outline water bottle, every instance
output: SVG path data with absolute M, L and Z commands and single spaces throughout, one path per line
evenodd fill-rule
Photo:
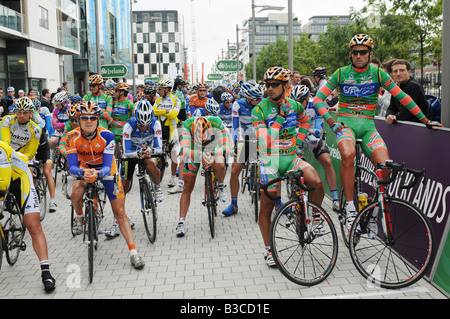
M 368 195 L 366 193 L 360 192 L 362 193 L 358 193 L 358 211 L 361 211 L 368 203 Z

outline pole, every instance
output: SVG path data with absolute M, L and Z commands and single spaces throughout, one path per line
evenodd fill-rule
M 444 126 L 450 127 L 450 52 L 444 44 L 442 47 L 442 97 L 441 117 L 441 121 Z M 442 43 L 450 43 L 450 5 L 449 1 L 443 1 L 443 30 Z
M 97 73 L 100 74 L 101 74 L 101 66 L 100 47 L 100 29 L 99 10 L 99 0 L 95 0 L 95 11 L 96 31 L 96 53 L 97 69 Z
M 133 17 L 132 6 L 133 0 L 130 0 L 130 18 L 131 38 L 131 66 L 132 72 L 131 70 L 132 82 L 132 86 L 133 86 L 132 90 L 135 95 L 136 93 L 136 82 L 135 77 L 134 58 L 134 54 L 133 27 Z
M 255 15 L 255 2 L 256 1 L 252 0 L 252 60 L 253 64 L 252 75 L 253 80 L 257 81 L 256 80 L 256 34 Z
M 289 55 L 289 69 L 292 73 L 294 68 L 293 63 L 293 13 L 292 0 L 288 0 L 288 37 L 289 49 L 288 47 L 289 52 L 288 57 Z
M 239 80 L 239 53 L 240 49 L 239 38 L 239 27 L 240 26 L 236 25 L 236 79 L 237 83 Z

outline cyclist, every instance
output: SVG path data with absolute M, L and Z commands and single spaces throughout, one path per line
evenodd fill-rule
M 324 67 L 318 67 L 313 70 L 312 74 L 315 85 L 317 85 L 317 91 L 319 91 L 327 82 L 326 78 L 327 74 L 327 69 Z
M 222 213 L 223 215 L 228 216 L 238 213 L 239 176 L 242 170 L 244 164 L 250 157 L 252 161 L 256 160 L 256 147 L 252 148 L 251 141 L 256 141 L 255 129 L 252 124 L 252 110 L 262 99 L 264 92 L 263 88 L 258 83 L 248 81 L 241 84 L 240 93 L 241 98 L 234 103 L 232 109 L 232 139 L 234 147 L 234 161 L 232 164 L 230 180 L 231 197 L 232 199 L 231 203 Z M 237 140 L 244 141 L 244 143 L 238 143 Z
M 80 110 L 79 108 L 79 104 L 75 103 L 68 108 L 67 113 L 69 120 L 70 121 L 66 122 L 65 128 L 59 145 L 58 150 L 62 156 L 66 157 L 67 148 L 66 147 L 67 134 L 73 130 L 75 128 L 79 127 L 79 114 Z
M 175 81 L 173 88 L 174 95 L 181 101 L 180 110 L 178 115 L 178 119 L 180 122 L 186 120 L 186 100 L 183 93 L 183 89 L 186 84 L 186 82 L 182 79 L 178 77 Z
M 115 142 L 118 146 L 122 138 L 123 127 L 127 120 L 131 118 L 135 108 L 135 106 L 132 101 L 127 98 L 130 87 L 127 83 L 122 82 L 115 85 L 115 96 L 116 100 L 114 106 L 112 114 L 111 131 L 115 137 Z
M 234 101 L 234 96 L 229 92 L 224 92 L 221 94 L 221 98 L 222 102 L 219 105 L 220 109 L 219 116 L 221 119 L 224 125 L 230 130 L 232 129 L 232 105 Z
M 53 99 L 53 103 L 55 106 L 52 115 L 52 125 L 54 130 L 53 135 L 49 140 L 49 144 L 51 149 L 54 153 L 62 135 L 65 125 L 65 124 L 69 119 L 67 115 L 67 109 L 69 104 L 68 99 L 67 93 L 65 91 L 61 91 L 55 95 Z
M 135 112 L 133 117 L 128 120 L 123 129 L 124 157 L 126 160 L 124 164 L 124 175 L 123 186 L 126 194 L 128 190 L 134 171 L 136 165 L 139 159 L 144 159 L 145 166 L 155 186 L 155 199 L 159 202 L 163 202 L 163 194 L 160 185 L 160 173 L 156 165 L 151 159 L 151 155 L 158 155 L 162 153 L 161 143 L 162 133 L 160 123 L 153 113 L 153 108 L 149 101 L 142 99 L 137 103 Z
M 51 276 L 49 267 L 47 241 L 40 222 L 40 214 L 39 199 L 34 186 L 33 178 L 28 167 L 28 158 L 21 153 L 15 152 L 13 148 L 3 141 L 0 141 L 0 207 L 2 207 L 5 193 L 8 189 L 14 194 L 23 213 L 23 221 L 32 239 L 33 248 L 38 258 L 40 264 L 42 281 L 46 292 L 50 292 L 54 290 L 56 286 L 56 280 Z M 16 103 L 20 103 L 20 98 Z
M 171 159 L 171 177 L 168 184 L 171 188 L 175 186 L 177 181 L 176 177 L 176 173 L 178 166 L 178 156 L 180 149 L 179 137 L 177 127 L 178 119 L 181 103 L 179 99 L 172 94 L 173 81 L 169 79 L 165 80 L 161 80 L 157 86 L 159 96 L 153 106 L 155 116 L 157 116 L 161 124 L 162 130 L 162 139 L 168 143 L 169 143 L 169 151 Z
M 128 246 L 131 264 L 137 269 L 143 268 L 145 263 L 138 253 L 135 244 L 131 227 L 125 212 L 125 197 L 120 176 L 117 171 L 114 155 L 114 135 L 109 131 L 98 126 L 102 110 L 94 103 L 87 101 L 80 105 L 79 127 L 73 130 L 67 134 L 67 156 L 69 172 L 72 175 L 83 178 L 84 182 L 79 183 L 73 186 L 71 200 L 76 214 L 73 232 L 78 235 L 82 232 L 83 210 L 83 196 L 85 191 L 86 183 L 94 183 L 97 179 L 110 175 L 114 175 L 118 178 L 117 182 L 112 180 L 101 180 L 110 202 L 113 213 L 120 226 L 120 230 Z
M 220 118 L 213 116 L 206 116 L 204 117 L 190 118 L 184 122 L 182 133 L 182 146 L 181 153 L 185 163 L 183 167 L 184 185 L 183 191 L 180 200 L 180 210 L 179 221 L 176 228 L 176 235 L 180 237 L 184 236 L 186 232 L 186 217 L 190 205 L 190 201 L 200 163 L 206 168 L 212 168 L 218 181 L 218 193 L 219 197 L 222 202 L 226 201 L 226 197 L 225 185 L 223 184 L 226 172 L 224 164 L 224 158 L 229 150 L 225 128 Z
M 311 98 L 310 97 L 310 91 L 308 87 L 304 85 L 297 85 L 290 91 L 290 98 L 301 104 L 306 110 L 311 122 L 310 130 L 304 142 L 304 148 L 309 150 L 315 157 L 324 169 L 327 183 L 329 187 L 332 200 L 333 209 L 338 209 L 339 204 L 337 186 L 336 175 L 331 160 L 330 151 L 323 136 L 323 120 L 322 118 L 315 108 Z
M 186 107 L 186 112 L 188 112 L 190 117 L 195 116 L 193 115 L 196 108 L 204 108 L 206 103 L 208 99 L 206 95 L 207 95 L 208 91 L 207 85 L 203 82 L 200 83 L 196 85 L 196 94 L 191 95 L 189 99 L 189 105 L 190 106 Z
M 110 96 L 104 93 L 102 89 L 104 80 L 101 75 L 97 74 L 92 74 L 89 79 L 89 85 L 91 92 L 83 97 L 83 101 L 90 101 L 95 103 L 101 108 L 102 112 L 99 125 L 104 128 L 108 129 L 108 125 L 112 119 L 111 117 L 113 108 L 112 100 Z
M 376 129 L 374 119 L 379 89 L 383 87 L 422 122 L 429 128 L 433 129 L 442 126 L 439 122 L 435 122 L 428 119 L 412 99 L 406 94 L 399 87 L 383 69 L 369 64 L 373 54 L 374 42 L 367 34 L 356 34 L 349 43 L 351 58 L 351 65 L 338 69 L 317 94 L 313 102 L 319 113 L 335 133 L 342 160 L 340 174 L 346 200 L 347 224 L 349 230 L 356 215 L 356 210 L 353 200 L 355 173 L 354 169 L 355 149 L 355 142 L 357 138 L 362 139 L 362 150 L 374 165 L 378 163 L 385 163 L 389 156 L 386 145 Z M 339 105 L 336 121 L 328 112 L 324 101 L 334 89 L 338 89 Z M 376 231 L 376 221 L 372 220 L 369 226 L 372 231 Z
M 258 141 L 260 156 L 260 173 L 261 183 L 265 184 L 291 170 L 295 171 L 302 170 L 307 185 L 315 188 L 309 195 L 310 200 L 321 205 L 324 195 L 323 186 L 319 175 L 312 166 L 302 159 L 302 145 L 310 127 L 309 117 L 303 107 L 295 101 L 285 97 L 285 91 L 289 86 L 290 72 L 282 67 L 271 67 L 265 72 L 263 80 L 267 89 L 268 97 L 258 104 L 252 111 L 252 119 Z M 275 265 L 270 249 L 269 235 L 271 222 L 271 214 L 276 201 L 269 199 L 262 191 L 260 203 L 259 224 L 266 251 L 265 260 L 270 267 Z M 280 183 L 276 183 L 267 189 L 271 194 L 280 193 Z

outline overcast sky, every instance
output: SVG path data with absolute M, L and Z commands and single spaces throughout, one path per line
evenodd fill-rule
M 243 21 L 251 17 L 251 0 L 194 0 L 195 6 L 195 22 L 197 38 L 197 60 L 199 75 L 201 78 L 201 73 L 202 61 L 205 65 L 205 76 L 210 73 L 211 67 L 221 54 L 221 50 L 226 48 L 228 39 L 232 42 L 236 42 L 236 23 L 241 29 Z M 311 17 L 317 15 L 349 15 L 350 7 L 354 7 L 357 10 L 361 9 L 365 3 L 361 0 L 293 0 L 293 15 L 301 20 L 302 25 L 306 24 Z M 191 7 L 191 0 L 138 0 L 133 6 L 133 11 L 158 10 L 177 10 L 179 15 L 180 23 L 180 31 L 182 27 L 184 21 L 184 28 L 185 42 L 188 47 L 191 47 L 192 40 Z M 255 0 L 255 5 L 267 5 L 286 6 L 282 12 L 287 13 L 288 0 Z M 269 13 L 278 11 L 264 11 L 260 13 L 256 13 L 256 16 L 265 17 Z M 188 61 L 192 62 L 192 51 L 188 50 Z

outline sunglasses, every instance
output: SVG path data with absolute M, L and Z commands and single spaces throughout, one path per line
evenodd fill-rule
M 207 90 L 205 89 L 201 89 L 196 91 L 200 92 L 207 92 Z
M 89 87 L 93 87 L 98 86 L 98 84 L 90 84 Z
M 86 115 L 84 115 L 79 118 L 83 121 L 94 121 L 98 120 L 98 117 L 94 115 L 90 116 Z
M 276 88 L 277 88 L 283 83 L 279 82 L 274 82 L 272 83 L 265 83 L 266 88 L 271 88 L 269 87 Z
M 352 55 L 357 56 L 358 54 L 362 56 L 368 55 L 367 54 L 371 51 L 367 50 L 352 50 L 351 53 Z
M 72 123 L 76 123 L 79 121 L 75 118 L 71 118 L 69 121 Z

